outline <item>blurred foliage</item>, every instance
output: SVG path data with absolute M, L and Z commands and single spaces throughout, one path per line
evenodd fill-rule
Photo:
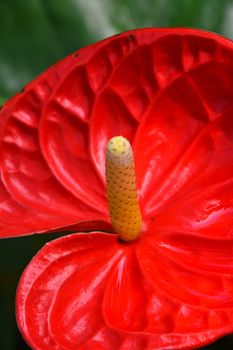
M 28 82 L 52 64 L 81 47 L 89 44 L 116 33 L 138 27 L 196 27 L 216 32 L 233 39 L 233 0 L 228 0 L 0 0 L 0 104 L 14 93 L 20 90 Z M 59 235 L 38 235 L 22 238 L 7 239 L 0 241 L 0 350 L 24 350 L 29 349 L 23 341 L 16 328 L 14 314 L 14 298 L 17 282 L 23 269 L 32 257 L 45 242 Z M 233 349 L 231 338 L 227 337 L 205 348 L 210 350 L 219 349 Z

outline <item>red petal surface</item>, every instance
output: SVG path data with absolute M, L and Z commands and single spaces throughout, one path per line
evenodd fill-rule
M 49 163 L 56 175 L 66 188 L 74 193 L 74 195 L 93 206 L 102 209 L 103 213 L 106 209 L 106 198 L 105 181 L 99 179 L 93 155 L 97 158 L 99 153 L 105 152 L 105 144 L 108 138 L 105 134 L 105 128 L 101 124 L 101 119 L 106 119 L 108 127 L 111 131 L 109 124 L 111 122 L 114 135 L 119 131 L 114 127 L 118 124 L 114 119 L 117 114 L 122 121 L 121 128 L 123 131 L 128 122 L 120 105 L 113 115 L 110 112 L 114 110 L 114 106 L 107 96 L 103 99 L 110 102 L 109 106 L 112 110 L 107 113 L 106 109 L 98 110 L 97 101 L 101 98 L 102 92 L 109 83 L 113 72 L 132 48 L 132 44 L 127 37 L 122 39 L 113 40 L 98 51 L 86 65 L 77 67 L 72 70 L 62 82 L 44 111 L 40 130 L 41 141 L 45 157 Z M 92 139 L 95 140 L 96 134 L 100 142 L 95 143 L 96 148 L 92 147 Z M 96 129 L 90 134 L 92 120 Z M 102 155 L 101 169 L 104 169 L 105 160 Z M 95 116 L 97 112 L 98 119 L 94 122 Z M 97 128 L 94 123 L 98 123 Z
M 27 208 L 18 203 L 9 193 L 6 189 L 1 179 L 0 181 L 0 200 L 1 204 L 0 209 L 0 237 L 16 236 L 34 232 L 41 230 L 43 231 L 57 225 L 57 218 L 50 215 L 43 214 L 33 210 L 31 208 Z M 16 95 L 15 97 L 8 101 L 4 107 L 1 112 L 1 127 L 0 132 L 2 133 L 4 129 L 4 125 L 8 118 L 8 117 L 15 105 L 20 99 L 20 95 Z
M 232 201 L 233 145 L 233 43 L 216 35 L 195 30 L 180 29 L 144 29 L 121 34 L 81 50 L 76 57 L 70 57 L 45 73 L 28 87 L 23 94 L 10 101 L 2 111 L 1 139 L 2 217 L 0 221 L 0 234 L 7 236 L 6 224 L 11 212 L 15 215 L 15 227 L 22 211 L 22 228 L 16 230 L 16 234 L 55 229 L 61 226 L 95 229 L 109 227 L 104 172 L 106 142 L 111 136 L 120 135 L 127 137 L 133 145 L 137 179 L 144 224 L 141 237 L 138 241 L 123 245 L 119 243 L 114 235 L 92 234 L 68 236 L 48 244 L 33 260 L 26 270 L 19 285 L 17 301 L 17 316 L 20 329 L 33 349 L 80 350 L 96 349 L 107 350 L 143 350 L 192 348 L 211 341 L 233 330 L 233 259 Z M 9 236 L 13 231 L 13 223 L 9 230 Z
M 212 186 L 220 186 L 231 178 L 232 168 L 232 129 L 231 114 L 233 107 L 233 58 L 231 42 L 213 34 L 193 30 L 171 29 L 147 29 L 124 33 L 83 49 L 62 61 L 27 86 L 24 92 L 16 97 L 1 110 L 1 157 L 2 201 L 2 236 L 7 236 L 6 222 L 9 214 L 14 212 L 15 221 L 11 226 L 16 227 L 15 231 L 10 229 L 8 236 L 44 231 L 83 222 L 90 222 L 89 227 L 95 229 L 93 221 L 109 222 L 107 210 L 104 173 L 105 145 L 110 137 L 120 134 L 128 138 L 133 144 L 140 197 L 145 224 L 149 225 L 151 217 L 170 226 L 174 219 L 183 225 L 182 230 L 186 229 L 187 222 L 192 221 L 191 226 L 196 226 L 196 217 L 190 219 L 190 213 L 183 213 L 182 204 L 188 193 L 191 206 L 197 206 L 195 213 L 199 215 L 202 209 L 192 196 L 196 196 L 195 191 Z M 223 194 L 218 208 L 226 208 L 220 216 L 224 219 L 231 214 L 231 204 Z M 24 211 L 25 217 L 20 226 L 18 220 Z M 180 214 L 176 216 L 175 209 L 178 202 Z M 219 200 L 217 191 L 211 202 Z
M 190 253 L 192 245 L 183 243 L 181 252 L 177 250 L 184 238 L 177 235 L 176 241 L 171 238 L 155 246 L 151 245 L 150 236 L 128 245 L 119 244 L 115 235 L 98 233 L 70 235 L 50 242 L 34 257 L 22 276 L 17 293 L 17 316 L 19 327 L 32 349 L 43 350 L 51 349 L 62 350 L 114 349 L 118 350 L 135 349 L 139 350 L 192 348 L 208 342 L 232 330 L 233 290 L 233 278 L 226 270 L 226 259 L 232 259 L 232 250 L 220 244 L 219 257 L 214 264 L 213 257 L 217 250 L 217 244 L 214 250 L 208 247 L 208 242 L 192 241 L 198 252 L 200 248 L 208 250 L 200 256 L 204 259 L 203 267 L 199 264 L 200 271 L 192 267 L 193 262 L 184 260 L 185 264 L 191 263 L 191 268 L 183 267 L 179 260 L 179 255 L 195 255 L 195 250 Z M 210 265 L 210 271 L 206 268 Z
M 17 305 L 17 315 L 19 326 L 32 347 L 36 349 L 51 349 L 76 348 L 87 342 L 89 338 L 101 332 L 104 327 L 101 314 L 101 300 L 108 275 L 114 263 L 120 258 L 121 252 L 116 250 L 115 235 L 104 235 L 100 234 L 92 235 L 87 234 L 83 235 L 78 234 L 64 237 L 46 245 L 35 257 L 24 273 L 18 288 Z
M 70 193 L 64 189 L 54 177 L 48 166 L 44 160 L 41 152 L 38 137 L 38 128 L 43 108 L 54 89 L 62 78 L 65 73 L 69 72 L 70 68 L 77 65 L 77 57 L 74 55 L 68 57 L 51 68 L 40 76 L 26 87 L 22 93 L 17 95 L 8 102 L 5 105 L 1 111 L 1 124 L 0 135 L 2 135 L 1 146 L 1 168 L 0 199 L 1 203 L 0 210 L 1 215 L 0 220 L 0 237 L 14 236 L 37 232 L 42 232 L 46 230 L 73 224 L 80 221 L 86 221 L 90 220 L 94 217 L 103 221 L 105 218 L 104 213 L 98 218 L 98 207 L 94 212 L 90 210 L 87 203 L 80 202 Z M 80 214 L 85 210 L 85 218 Z M 88 56 L 88 49 L 86 52 L 85 56 Z

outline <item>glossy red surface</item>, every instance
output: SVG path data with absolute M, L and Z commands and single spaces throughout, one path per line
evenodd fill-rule
M 232 330 L 233 326 L 233 248 L 232 243 L 228 245 L 223 240 L 215 241 L 173 232 L 169 234 L 164 232 L 144 231 L 140 240 L 125 244 L 117 242 L 117 236 L 113 234 L 95 233 L 72 234 L 50 242 L 35 256 L 22 275 L 17 292 L 17 318 L 20 329 L 32 349 L 45 350 L 56 349 L 97 350 L 127 350 L 182 349 L 194 348 L 211 341 Z
M 102 226 L 110 227 L 106 198 L 105 177 L 105 147 L 108 140 L 115 135 L 122 135 L 130 140 L 133 146 L 140 201 L 143 217 L 142 238 L 129 244 L 118 243 L 116 235 L 99 233 L 69 235 L 46 245 L 30 263 L 20 282 L 17 295 L 17 317 L 19 326 L 24 336 L 33 349 L 42 350 L 143 350 L 195 348 L 233 331 L 233 176 L 233 43 L 219 36 L 201 31 L 185 29 L 145 29 L 124 33 L 83 49 L 59 63 L 29 85 L 24 92 L 11 100 L 1 111 L 1 192 L 2 200 L 0 221 L 2 237 L 46 231 L 76 224 L 77 231 L 83 227 L 96 231 Z

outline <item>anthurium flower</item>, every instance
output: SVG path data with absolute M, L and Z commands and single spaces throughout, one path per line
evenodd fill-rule
M 233 330 L 233 151 L 233 43 L 219 36 L 202 31 L 187 29 L 145 29 L 123 33 L 83 49 L 54 66 L 26 87 L 23 92 L 10 100 L 1 111 L 1 197 L 1 237 L 51 231 L 65 226 L 78 232 L 48 243 L 32 260 L 22 275 L 17 292 L 17 317 L 19 328 L 33 350 L 127 350 L 192 349 L 209 342 Z

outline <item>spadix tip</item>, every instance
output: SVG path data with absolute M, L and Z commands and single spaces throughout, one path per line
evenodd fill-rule
M 122 136 L 116 136 L 109 140 L 109 141 L 107 145 L 107 157 L 110 161 L 115 162 L 127 163 L 131 161 L 132 161 L 132 149 L 130 144 L 128 140 Z

